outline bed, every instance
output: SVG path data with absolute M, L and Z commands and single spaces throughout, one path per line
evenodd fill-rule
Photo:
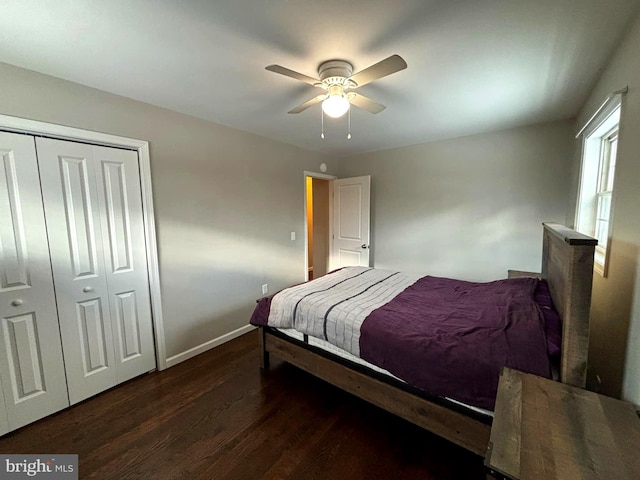
M 413 278 L 404 274 L 368 269 L 345 269 L 282 292 L 277 297 L 260 300 L 250 322 L 259 327 L 261 367 L 267 368 L 273 355 L 480 455 L 485 455 L 490 433 L 491 414 L 500 367 L 507 365 L 548 377 L 553 363 L 546 355 L 550 347 L 543 317 L 546 307 L 531 307 L 529 299 L 537 296 L 539 285 L 546 285 L 562 325 L 561 349 L 557 365 L 558 376 L 562 382 L 579 387 L 585 387 L 593 256 L 596 240 L 557 224 L 543 224 L 542 270 L 539 275 L 509 271 L 510 280 L 491 282 L 491 288 L 498 291 L 496 302 L 489 301 L 488 284 L 474 284 L 435 277 Z M 400 332 L 403 324 L 411 325 L 411 320 L 422 307 L 420 302 L 439 305 L 454 304 L 461 318 L 468 316 L 476 318 L 474 310 L 501 310 L 512 316 L 503 321 L 509 326 L 487 336 L 486 329 L 464 327 L 469 333 L 461 345 L 450 345 L 438 331 L 429 335 L 440 340 L 423 349 L 419 342 L 411 347 L 412 330 L 404 334 L 398 333 L 400 351 L 387 350 L 383 340 L 393 345 L 394 330 Z M 446 368 L 468 355 L 460 348 L 481 353 L 479 357 L 470 352 L 467 367 Z M 352 315 L 358 310 L 354 328 L 332 320 Z M 337 291 L 357 282 L 359 294 Z M 397 322 L 390 333 L 378 328 L 395 318 Z M 362 296 L 363 291 L 369 297 L 363 304 L 353 304 L 352 298 Z M 326 300 L 331 308 L 315 306 Z M 429 365 L 430 369 L 414 368 L 418 365 Z M 325 312 L 321 317 L 315 316 L 315 310 Z M 419 302 L 408 308 L 401 305 Z M 491 355 L 491 363 L 483 360 Z

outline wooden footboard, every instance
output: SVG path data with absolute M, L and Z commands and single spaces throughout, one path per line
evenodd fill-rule
M 426 399 L 367 375 L 323 356 L 295 343 L 272 334 L 268 329 L 261 327 L 259 333 L 263 347 L 261 354 L 263 361 L 271 354 L 316 376 L 348 392 L 430 431 L 479 455 L 484 456 L 489 441 L 491 425 L 477 419 Z

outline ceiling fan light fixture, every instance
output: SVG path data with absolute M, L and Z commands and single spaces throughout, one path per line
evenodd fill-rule
M 297 114 L 317 104 L 322 102 L 322 119 L 326 115 L 332 118 L 338 118 L 350 111 L 350 104 L 373 114 L 379 113 L 385 109 L 384 105 L 378 104 L 365 96 L 352 91 L 359 87 L 407 68 L 406 62 L 398 55 L 391 55 L 385 59 L 354 74 L 352 64 L 344 60 L 335 59 L 322 62 L 318 68 L 318 79 L 300 73 L 278 65 L 268 65 L 266 70 L 298 80 L 315 87 L 323 89 L 326 93 L 314 97 L 290 110 L 288 114 Z
M 322 108 L 325 114 L 333 118 L 338 118 L 344 115 L 349 109 L 350 104 L 349 101 L 343 93 L 338 95 L 329 95 L 322 103 Z

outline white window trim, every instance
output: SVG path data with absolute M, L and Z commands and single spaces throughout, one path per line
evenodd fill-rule
M 599 158 L 600 154 L 601 139 L 617 125 L 620 126 L 622 115 L 622 95 L 628 91 L 626 87 L 609 96 L 579 132 L 575 138 L 582 137 L 582 146 L 577 204 L 575 219 L 575 228 L 582 233 L 593 236 L 595 235 L 595 224 L 585 226 L 585 217 L 592 217 L 591 213 L 585 213 L 585 208 L 592 210 L 594 207 L 589 200 L 595 195 L 599 177 L 598 172 L 599 164 L 586 165 L 585 158 L 593 155 Z M 596 246 L 594 258 L 594 270 L 603 277 L 607 276 L 608 259 L 611 246 L 615 195 L 612 194 L 610 209 L 606 248 L 601 246 Z M 613 115 L 618 110 L 618 115 Z M 613 190 L 615 189 L 615 178 Z

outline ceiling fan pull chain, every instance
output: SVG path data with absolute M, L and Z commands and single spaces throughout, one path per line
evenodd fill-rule
M 349 107 L 348 114 L 348 128 L 347 139 L 350 140 L 351 138 L 351 121 L 350 123 L 351 117 L 351 110 Z
M 325 138 L 324 131 L 324 112 L 321 108 L 321 138 L 323 139 Z

